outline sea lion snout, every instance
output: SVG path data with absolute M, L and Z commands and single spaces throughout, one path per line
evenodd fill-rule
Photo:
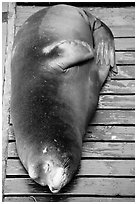
M 28 165 L 28 170 L 29 176 L 39 184 L 43 186 L 48 186 L 52 193 L 57 193 L 67 182 L 67 180 L 66 171 L 64 167 L 54 164 L 54 161 L 46 160 L 48 161 L 41 161 L 41 163 L 37 162 L 34 164 L 32 164 Z

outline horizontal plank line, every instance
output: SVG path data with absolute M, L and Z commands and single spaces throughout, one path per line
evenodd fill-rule
M 125 50 L 123 49 L 124 50 L 119 49 L 115 49 L 115 52 L 126 52 L 124 53 L 129 52 L 135 52 L 135 50 L 131 49 L 132 50 L 128 49 L 130 50 L 126 49 Z
M 122 63 L 118 65 L 118 63 L 116 64 L 119 66 L 123 66 L 130 67 L 131 65 Z M 134 64 L 132 65 L 134 66 L 136 65 Z
M 106 142 L 115 143 L 135 143 L 135 141 L 133 140 L 101 140 L 89 139 L 85 140 L 87 139 L 83 140 L 84 144 L 86 142 L 91 142 L 89 141 L 93 142 L 97 142 L 108 143 Z M 11 139 L 11 141 L 10 139 L 8 143 L 12 143 L 17 141 L 15 139 Z M 88 133 L 87 131 L 86 135 Z
M 106 124 L 97 124 L 99 123 L 95 124 L 95 123 L 92 125 L 90 124 L 89 126 L 125 126 L 123 127 L 127 126 L 126 127 L 130 126 L 131 127 L 135 127 L 135 124 L 113 124 L 115 123 L 110 124 L 104 123 Z
M 135 124 L 128 124 L 130 125 L 122 124 L 117 124 L 113 125 L 115 124 L 109 125 L 111 124 L 107 125 L 101 124 L 97 126 L 104 126 L 102 127 L 107 126 L 113 126 L 114 128 L 114 126 L 118 127 L 116 126 L 121 127 L 130 127 L 128 126 L 132 127 L 135 127 Z M 93 124 L 89 124 L 88 127 L 92 127 L 93 125 L 93 127 L 98 125 Z M 90 132 L 89 130 L 88 132 Z
M 35 196 L 42 196 L 40 197 L 45 196 L 43 197 L 48 196 L 57 196 L 61 197 L 59 196 L 65 197 L 63 196 L 67 197 L 65 196 L 69 197 L 67 196 L 72 197 L 96 197 L 111 198 L 135 198 L 135 196 L 131 195 L 101 195 L 93 194 L 95 195 L 88 194 L 84 195 L 86 194 L 77 194 L 79 195 L 75 194 L 71 194 L 67 193 L 68 194 L 62 193 L 56 194 L 54 195 L 50 193 L 39 193 L 41 194 L 35 193 L 30 193 L 29 195 L 24 193 L 20 194 L 9 194 L 5 193 L 4 196 L 5 197 L 17 197 L 28 196 L 26 197 Z
M 119 96 L 123 96 L 126 95 L 124 96 L 130 95 L 128 96 L 132 95 L 131 96 L 135 95 L 135 93 L 111 93 L 107 92 L 109 93 L 101 93 L 98 95 L 112 95 L 116 96 L 114 95 Z
M 135 141 L 133 140 L 101 140 L 89 139 L 85 140 L 87 139 L 83 140 L 83 143 L 90 142 L 94 142 L 98 143 L 96 142 L 106 143 L 110 142 L 111 143 L 135 143 Z M 87 133 L 86 132 L 86 134 L 87 134 Z
M 113 81 L 117 80 L 118 81 L 131 80 L 135 81 L 135 78 L 118 78 L 114 77 L 116 78 L 111 78 L 111 81 Z
M 16 140 L 14 139 L 10 139 L 9 138 L 8 143 L 16 142 Z
M 131 126 L 133 126 L 134 128 L 135 124 L 126 124 L 128 125 L 124 124 L 110 124 L 112 125 L 108 124 L 107 126 L 119 126 L 123 127 L 128 126 L 126 127 Z M 101 124 L 99 125 L 98 123 L 98 126 L 106 126 L 106 124 Z M 97 126 L 94 124 L 90 124 L 87 126 Z M 10 126 L 13 126 L 12 122 L 11 124 L 10 122 Z
M 123 112 L 123 110 L 126 111 L 134 111 L 136 109 L 134 108 L 125 108 L 119 107 L 121 108 L 97 108 L 97 110 L 120 110 L 118 111 L 122 110 Z
M 126 39 L 130 38 L 131 39 L 135 39 L 135 36 L 117 36 L 113 38 L 116 39 Z M 130 49 L 130 51 L 131 51 L 131 50 Z
M 109 160 L 110 162 L 110 159 L 113 163 L 116 159 L 117 161 L 120 160 L 118 161 L 125 160 L 123 161 L 127 160 L 126 161 L 130 160 L 131 161 L 132 160 L 133 161 L 136 159 L 134 158 L 130 159 L 132 158 L 119 158 L 115 159 L 114 157 L 112 158 L 110 158 L 110 157 L 106 159 L 103 157 L 102 159 L 98 158 L 93 157 L 95 158 L 91 159 L 91 156 L 89 159 L 87 159 L 89 157 L 84 157 L 82 160 L 86 161 L 87 160 L 87 161 L 92 160 L 94 159 L 95 160 L 104 160 L 102 161 L 107 160 L 105 161 Z M 9 157 L 7 161 L 12 160 L 10 161 L 16 160 L 20 160 L 19 157 L 15 157 L 13 158 L 12 156 L 10 159 Z
M 132 66 L 130 65 L 135 66 L 135 63 L 123 64 L 125 63 L 118 63 L 115 65 L 120 66 Z
M 85 139 L 84 138 L 83 143 L 88 142 L 99 142 L 106 143 L 104 142 L 117 143 L 135 143 L 135 140 L 97 140 L 90 138 L 92 139 Z M 12 143 L 17 141 L 13 139 L 9 139 L 8 143 Z M 86 134 L 89 133 L 88 131 Z
M 135 176 L 121 175 L 75 175 L 75 178 L 135 178 Z M 22 179 L 26 178 L 30 178 L 30 176 L 28 175 L 12 175 L 8 174 L 7 176 L 6 174 L 6 178 L 16 178 L 14 179 L 18 178 Z
M 113 124 L 110 123 L 106 124 L 108 123 L 102 124 L 100 124 L 96 123 L 98 124 L 94 123 L 93 125 L 90 124 L 89 126 L 125 126 L 129 127 L 127 126 L 134 127 L 135 127 L 135 124 L 127 124 L 129 123 L 123 124 L 119 124 L 115 123 L 117 124 L 111 123 Z M 14 124 L 11 123 L 8 125 L 12 126 Z
M 78 7 L 106 7 L 111 8 L 111 7 L 113 8 L 126 7 L 133 6 L 134 8 L 135 4 L 134 2 L 94 2 L 96 3 L 90 2 L 83 2 L 85 3 L 81 2 L 62 2 L 62 4 L 72 5 Z M 27 3 L 23 2 L 17 2 L 17 6 L 43 6 L 41 7 L 46 6 L 51 6 L 56 5 L 61 3 L 58 2 L 25 2 Z
M 82 157 L 81 160 L 135 160 L 135 157 Z M 19 157 L 9 157 L 6 159 L 10 160 L 8 159 L 13 160 L 19 160 Z
M 114 77 L 116 78 L 111 77 L 111 80 L 118 80 L 116 81 L 122 80 L 120 81 L 125 80 L 135 80 L 135 78 L 118 78 Z
M 135 160 L 135 157 L 130 157 L 132 158 L 128 157 L 82 157 L 81 160 Z

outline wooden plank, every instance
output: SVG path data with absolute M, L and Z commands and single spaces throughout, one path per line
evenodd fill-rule
M 131 125 L 135 124 L 135 113 L 134 111 L 124 110 L 126 111 L 122 110 L 97 110 L 95 116 L 92 121 L 92 124 L 119 124 L 119 125 L 126 124 L 131 124 Z
M 7 12 L 8 10 L 8 2 L 2 2 L 2 12 Z
M 129 143 L 125 142 L 84 142 L 83 145 L 82 154 L 82 158 L 118 158 L 133 158 L 134 160 L 135 154 L 135 144 L 131 142 L 132 143 L 128 142 Z M 9 143 L 8 152 L 8 157 L 11 158 L 18 158 L 18 156 L 16 148 L 15 142 L 11 142 L 13 143 Z
M 135 139 L 135 127 L 125 126 L 110 126 L 112 125 L 99 126 L 89 125 L 87 131 L 87 132 L 84 137 L 84 141 L 90 141 L 99 140 L 106 141 L 110 140 L 115 141 L 134 141 Z M 9 141 L 14 140 L 15 140 L 15 138 L 13 126 L 10 126 L 9 129 L 9 134 L 8 132 L 9 137 Z
M 135 198 L 121 197 L 122 198 L 114 197 L 98 197 L 90 196 L 86 197 L 80 196 L 81 197 L 75 196 L 71 196 L 71 197 L 64 195 L 66 196 L 60 196 L 52 195 L 50 196 L 30 196 L 16 197 L 18 196 L 10 197 L 5 197 L 4 202 L 135 202 Z
M 3 117 L 2 124 L 2 193 L 4 193 L 4 182 L 6 171 L 7 152 L 8 136 L 9 118 L 9 108 L 10 90 L 10 72 L 11 54 L 12 47 L 14 35 L 14 28 L 15 10 L 15 3 L 8 3 L 8 11 L 10 15 L 9 15 L 7 27 L 8 32 L 7 39 L 7 46 L 8 44 L 6 51 L 7 55 L 5 60 L 4 61 L 3 79 L 3 83 L 2 98 L 3 99 L 2 104 L 2 119 Z
M 81 163 L 81 167 L 78 173 L 77 172 L 77 176 L 126 176 L 135 176 L 135 161 L 133 160 L 100 160 L 97 159 L 93 160 L 82 160 Z M 28 174 L 19 160 L 8 159 L 7 166 L 7 174 L 6 174 L 8 177 L 13 176 L 28 176 Z
M 133 95 L 127 95 L 129 96 L 125 95 L 101 95 L 99 99 L 98 109 L 101 109 L 99 108 L 104 109 L 102 108 L 107 109 L 134 109 L 135 107 L 135 96 Z
M 123 50 L 126 51 L 124 50 L 133 51 L 135 50 L 135 38 L 116 38 L 115 41 L 115 50 L 121 50 L 121 51 Z
M 5 70 L 5 61 L 6 57 L 7 43 L 7 33 L 8 35 L 7 28 L 7 22 L 3 22 L 2 25 L 2 75 L 4 79 L 5 75 L 4 77 L 5 72 L 4 74 Z
M 87 195 L 114 196 L 118 195 L 121 196 L 134 196 L 135 194 L 135 180 L 132 178 L 85 178 L 87 177 L 81 178 L 79 178 L 81 177 L 73 179 L 66 187 L 64 187 L 60 193 L 60 195 L 64 194 L 69 195 Z M 5 191 L 5 195 L 33 195 L 37 194 L 42 195 L 52 195 L 49 191 L 48 187 L 42 187 L 40 186 L 30 179 L 26 178 L 27 179 L 14 178 L 13 178 L 6 179 Z
M 133 65 L 125 66 L 127 65 L 123 66 L 117 66 L 118 70 L 118 74 L 115 76 L 110 77 L 113 79 L 135 79 L 135 66 Z
M 134 143 L 130 143 L 122 142 L 124 143 L 108 142 L 103 142 L 105 143 L 99 142 L 84 142 L 83 145 L 82 158 L 88 157 L 89 158 L 97 157 L 97 158 L 101 157 L 102 158 L 121 158 L 134 158 L 135 154 L 135 145 Z
M 134 94 L 135 92 L 135 81 L 133 80 L 116 80 L 108 79 L 107 84 L 106 82 L 102 89 L 100 93 L 103 94 Z
M 135 24 L 135 7 L 131 7 L 115 8 L 105 8 L 99 7 L 97 8 L 90 8 L 88 9 L 92 14 L 101 19 L 102 19 L 102 21 L 106 22 L 107 25 L 112 26 L 114 25 L 121 26 L 129 25 L 130 26 L 132 25 L 134 28 Z M 108 17 L 109 15 L 109 19 Z
M 135 64 L 135 52 L 116 52 L 116 63 L 119 64 L 126 64 L 131 65 Z
M 126 36 L 126 38 L 130 37 L 134 37 L 135 35 L 135 27 L 128 25 L 129 26 L 124 25 L 126 26 L 121 25 L 123 26 L 109 26 L 109 27 L 113 33 L 114 37 L 120 38 L 118 37 L 123 38 L 121 37 L 125 38 Z
M 135 127 L 125 126 L 107 126 L 109 125 L 101 126 L 95 126 L 91 125 L 93 126 L 88 126 L 87 132 L 84 138 L 85 141 L 92 141 L 96 140 L 104 142 L 103 141 L 134 141 L 135 139 Z

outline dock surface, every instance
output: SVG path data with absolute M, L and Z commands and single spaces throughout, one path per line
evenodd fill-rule
M 95 116 L 91 124 L 90 122 L 83 143 L 83 150 L 81 162 L 81 167 L 78 173 L 68 185 L 61 190 L 61 192 L 55 195 L 51 194 L 48 187 L 41 187 L 28 177 L 27 173 L 21 164 L 16 149 L 14 131 L 10 117 L 10 70 L 11 52 L 14 36 L 24 22 L 29 16 L 43 8 L 44 6 L 37 3 L 33 5 L 25 3 L 23 5 L 14 3 L 9 3 L 5 2 L 2 9 L 3 17 L 2 27 L 3 71 L 3 155 L 2 160 L 3 172 L 3 202 L 48 202 L 52 201 L 59 202 L 94 202 L 98 201 L 107 202 L 135 202 L 135 7 L 132 5 L 116 7 L 107 6 L 85 5 L 83 2 L 83 7 L 94 15 L 99 18 L 110 27 L 115 37 L 116 57 L 116 61 L 118 69 L 118 74 L 106 82 L 100 94 L 99 102 Z

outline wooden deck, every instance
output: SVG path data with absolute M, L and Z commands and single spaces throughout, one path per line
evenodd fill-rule
M 83 143 L 83 151 L 80 170 L 71 183 L 64 188 L 61 192 L 56 195 L 52 195 L 47 187 L 42 187 L 31 180 L 21 164 L 18 157 L 16 150 L 14 132 L 10 118 L 10 61 L 11 49 L 14 37 L 15 34 L 22 24 L 30 15 L 43 8 L 44 7 L 37 4 L 34 6 L 27 4 L 21 5 L 17 5 L 14 3 L 3 3 L 3 159 L 3 201 L 8 202 L 19 202 L 23 201 L 28 202 L 68 201 L 72 202 L 87 201 L 93 202 L 100 201 L 131 202 L 135 202 L 135 114 L 135 42 L 135 7 L 129 5 L 126 7 L 113 7 L 111 3 L 108 7 L 101 7 L 94 5 L 82 5 L 88 10 L 101 19 L 110 27 L 115 36 L 116 52 L 116 58 L 119 73 L 105 84 L 101 92 L 99 103 L 94 120 L 89 125 L 88 130 Z

